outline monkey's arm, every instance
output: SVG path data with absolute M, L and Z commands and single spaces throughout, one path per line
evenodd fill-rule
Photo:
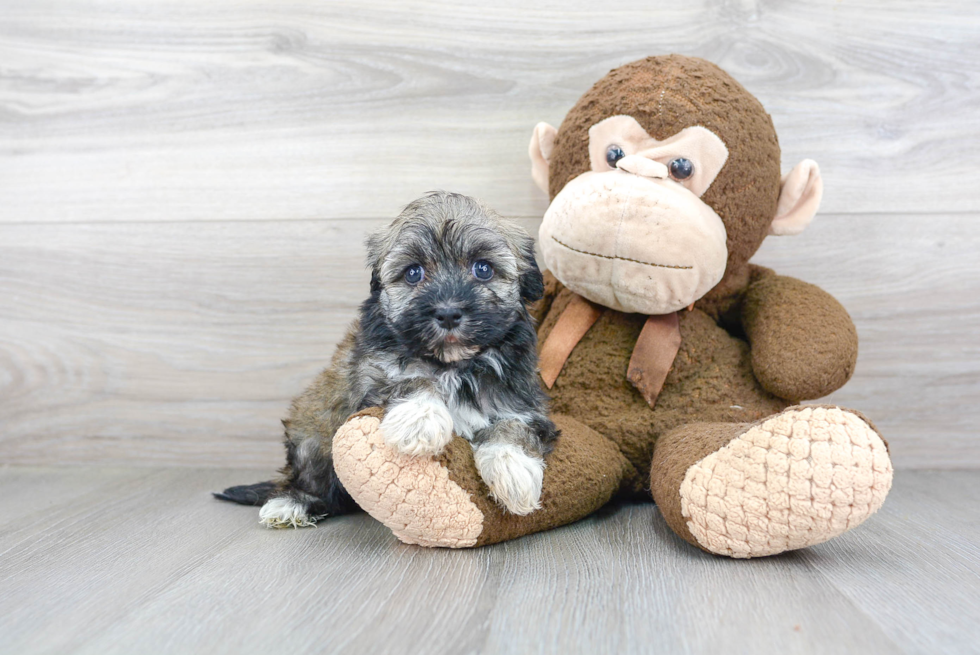
M 548 312 L 554 299 L 564 287 L 550 271 L 547 270 L 543 272 L 544 287 L 545 287 L 543 298 L 528 306 L 529 313 L 534 319 L 536 324 L 540 324 L 544 317 Z
M 757 269 L 757 275 L 744 296 L 741 312 L 741 320 L 752 350 L 752 364 L 755 375 L 763 387 L 778 397 L 794 401 L 820 398 L 838 389 L 849 380 L 854 370 L 857 357 L 857 333 L 851 318 L 839 302 L 817 286 L 789 277 L 776 275 L 769 271 Z

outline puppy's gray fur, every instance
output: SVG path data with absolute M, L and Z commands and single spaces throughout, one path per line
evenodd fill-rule
M 409 204 L 393 223 L 368 239 L 368 264 L 372 271 L 371 294 L 327 368 L 293 404 L 289 418 L 285 420 L 287 463 L 273 492 L 268 484 L 230 488 L 218 497 L 254 505 L 266 500 L 261 513 L 263 522 L 273 527 L 305 525 L 324 517 L 357 509 L 334 473 L 331 455 L 332 435 L 354 411 L 373 406 L 386 407 L 382 430 L 389 445 L 410 455 L 427 456 L 440 452 L 454 432 L 473 443 L 477 467 L 497 500 L 513 513 L 526 514 L 538 507 L 544 459 L 558 433 L 547 416 L 547 403 L 537 378 L 536 335 L 525 305 L 541 297 L 544 283 L 533 256 L 533 242 L 525 231 L 469 197 L 435 191 Z M 493 274 L 488 280 L 479 277 L 489 266 Z M 416 283 L 417 266 L 423 270 L 422 280 Z

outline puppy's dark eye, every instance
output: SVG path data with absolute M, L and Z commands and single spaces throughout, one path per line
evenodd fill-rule
M 472 271 L 473 275 L 478 279 L 484 281 L 490 280 L 493 276 L 494 270 L 491 264 L 485 260 L 478 260 L 473 264 Z
M 616 168 L 616 163 L 621 159 L 625 157 L 625 153 L 621 147 L 617 145 L 610 145 L 606 151 L 606 160 L 608 165 L 612 168 Z
M 407 268 L 404 274 L 404 278 L 407 283 L 414 286 L 421 282 L 424 278 L 425 273 L 423 267 L 417 264 L 413 264 Z
M 694 172 L 694 166 L 692 162 L 685 158 L 676 158 L 669 163 L 669 170 L 671 177 L 677 180 L 684 180 L 690 178 Z

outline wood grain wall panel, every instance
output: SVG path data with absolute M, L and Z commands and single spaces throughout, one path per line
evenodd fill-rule
M 765 103 L 779 131 L 787 168 L 806 156 L 820 161 L 827 180 L 826 212 L 959 212 L 980 210 L 975 177 L 980 165 L 980 15 L 974 3 L 904 1 L 735 2 L 633 3 L 452 3 L 373 1 L 242 3 L 235 0 L 195 3 L 178 0 L 80 2 L 0 0 L 0 222 L 244 220 L 386 216 L 425 189 L 446 188 L 479 196 L 510 216 L 542 216 L 546 201 L 530 182 L 526 148 L 532 126 L 541 119 L 557 124 L 579 96 L 610 68 L 646 55 L 673 52 L 702 56 L 722 65 Z
M 279 424 L 290 400 L 323 366 L 368 290 L 361 243 L 366 231 L 382 225 L 386 219 L 322 221 L 210 222 L 0 226 L 0 395 L 0 461 L 23 463 L 80 462 L 272 467 L 280 463 Z M 868 412 L 890 439 L 897 464 L 905 467 L 980 466 L 980 450 L 975 427 L 980 419 L 980 344 L 980 235 L 976 228 L 979 215 L 829 215 L 821 215 L 801 237 L 769 239 L 756 261 L 824 287 L 842 301 L 856 321 L 862 341 L 855 378 L 831 400 Z M 534 232 L 539 221 L 526 218 L 520 222 Z

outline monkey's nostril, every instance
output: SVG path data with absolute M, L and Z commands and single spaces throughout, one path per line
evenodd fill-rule
M 435 318 L 441 327 L 448 330 L 459 326 L 462 318 L 462 314 L 461 310 L 454 308 L 438 308 L 435 313 Z

